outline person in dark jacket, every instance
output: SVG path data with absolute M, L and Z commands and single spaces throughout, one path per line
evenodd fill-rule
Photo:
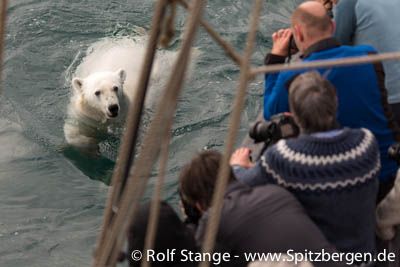
M 231 256 L 229 262 L 222 262 L 221 266 L 246 266 L 245 253 L 269 253 L 280 252 L 285 253 L 289 250 L 302 253 L 307 253 L 307 251 L 318 252 L 324 251 L 328 253 L 335 251 L 333 247 L 307 215 L 302 206 L 293 195 L 283 188 L 275 185 L 269 185 L 253 188 L 238 182 L 231 171 L 223 202 L 223 208 L 216 238 L 216 252 L 228 252 Z M 197 207 L 202 214 L 196 233 L 196 240 L 201 247 L 205 233 L 206 226 L 210 219 L 211 202 L 222 155 L 215 151 L 205 151 L 196 155 L 181 171 L 179 179 L 179 189 L 182 196 L 188 204 Z M 326 262 L 315 262 L 314 265 L 333 266 L 340 263 Z
M 186 226 L 179 218 L 173 209 L 165 202 L 161 202 L 160 208 L 159 219 L 154 245 L 152 249 L 154 251 L 149 259 L 151 260 L 151 266 L 156 267 L 174 267 L 198 266 L 198 263 L 189 261 L 186 260 L 186 256 L 182 257 L 181 253 L 183 250 L 194 253 L 198 252 L 193 233 Z M 133 261 L 131 254 L 138 250 L 144 255 L 146 254 L 143 251 L 147 232 L 151 203 L 147 202 L 141 206 L 137 216 L 136 222 L 130 226 L 128 234 L 128 249 L 125 258 L 127 258 L 131 267 L 137 266 L 141 266 L 141 261 Z M 157 255 L 161 255 L 158 259 Z
M 368 64 L 352 66 L 317 69 L 337 88 L 338 104 L 337 118 L 342 127 L 359 128 L 367 128 L 376 136 L 379 145 L 382 168 L 380 174 L 379 200 L 383 198 L 391 188 L 398 168 L 395 162 L 388 157 L 388 149 L 394 142 L 394 134 L 399 139 L 399 129 L 387 100 L 387 95 L 382 64 Z M 362 56 L 377 52 L 370 46 L 341 46 L 332 36 L 335 29 L 335 24 L 323 6 L 319 3 L 313 1 L 302 3 L 293 13 L 291 20 L 292 29 L 281 30 L 273 34 L 273 46 L 271 53 L 267 54 L 265 64 L 283 63 L 287 55 L 289 41 L 292 33 L 297 46 L 302 54 L 303 62 L 328 59 L 335 59 L 354 56 Z M 264 117 L 268 121 L 273 114 L 289 111 L 288 90 L 290 83 L 296 75 L 306 71 L 285 72 L 266 74 L 265 79 L 264 108 Z

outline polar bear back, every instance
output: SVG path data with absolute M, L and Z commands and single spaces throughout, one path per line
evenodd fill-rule
M 125 40 L 119 40 L 118 42 L 110 40 L 106 40 L 96 43 L 90 47 L 89 47 L 87 55 L 78 67 L 75 73 L 75 76 L 85 78 L 91 74 L 97 72 L 101 72 L 110 71 L 114 72 L 120 69 L 124 69 L 127 73 L 124 85 L 124 91 L 131 102 L 133 97 L 135 88 L 137 85 L 144 57 L 145 48 L 143 43 L 138 43 L 130 39 Z M 154 69 L 158 69 L 158 65 L 156 62 Z

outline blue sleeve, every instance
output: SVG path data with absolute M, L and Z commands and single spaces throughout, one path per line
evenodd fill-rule
M 344 45 L 351 45 L 353 41 L 354 33 L 355 35 L 356 25 L 357 21 L 356 20 L 355 6 L 358 0 L 341 0 L 336 6 L 334 17 L 335 22 L 336 26 L 335 33 L 334 35 L 339 42 Z
M 263 185 L 267 183 L 268 183 L 268 177 L 265 176 L 265 172 L 263 172 L 262 167 L 260 162 L 257 162 L 257 163 L 254 167 L 247 169 L 244 168 L 239 165 L 234 165 L 233 164 L 232 169 L 237 180 L 241 182 L 250 186 L 256 186 Z
M 269 120 L 271 116 L 280 113 L 289 111 L 288 94 L 284 82 L 286 76 L 281 73 L 272 73 L 265 75 L 265 80 L 264 103 L 264 116 L 265 120 Z

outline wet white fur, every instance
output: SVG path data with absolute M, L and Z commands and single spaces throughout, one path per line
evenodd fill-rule
M 64 127 L 65 136 L 68 143 L 73 146 L 90 150 L 98 150 L 98 143 L 110 132 L 111 127 L 122 127 L 129 105 L 133 99 L 138 81 L 145 52 L 145 39 L 135 40 L 127 38 L 115 40 L 107 38 L 100 41 L 89 47 L 87 54 L 75 71 L 72 81 L 73 92 L 67 112 L 67 118 Z M 146 98 L 145 107 L 151 107 L 159 97 L 161 89 L 165 83 L 174 62 L 177 52 L 173 51 L 159 51 L 154 62 L 150 85 Z M 119 105 L 119 115 L 115 118 L 111 118 L 107 108 L 112 104 Z M 118 86 L 118 92 L 113 90 Z M 100 90 L 100 95 L 94 94 Z

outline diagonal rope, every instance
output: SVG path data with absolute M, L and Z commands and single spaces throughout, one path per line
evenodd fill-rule
M 112 224 L 111 232 L 106 237 L 103 251 L 99 256 L 98 267 L 115 264 L 117 258 L 126 237 L 128 226 L 135 222 L 135 216 L 139 207 L 141 199 L 146 188 L 147 182 L 153 166 L 160 150 L 161 136 L 171 129 L 168 129 L 169 122 L 173 120 L 178 96 L 183 83 L 185 73 L 190 56 L 191 49 L 198 26 L 200 18 L 204 8 L 205 0 L 196 0 L 193 5 L 193 9 L 189 11 L 188 22 L 184 32 L 184 36 L 181 49 L 166 87 L 147 135 L 145 136 L 143 145 L 140 153 L 131 172 L 121 199 L 121 205 L 115 219 Z
M 0 29 L 0 97 L 1 97 L 3 89 L 2 83 L 2 73 L 4 62 L 3 63 L 4 57 L 4 45 L 6 29 L 7 17 L 7 0 L 2 0 L 1 7 Z
M 153 197 L 151 207 L 147 228 L 146 237 L 143 254 L 145 259 L 147 259 L 147 252 L 154 247 L 154 242 L 156 237 L 159 218 L 160 206 L 160 202 L 161 196 L 163 189 L 166 170 L 167 166 L 169 147 L 170 140 L 171 134 L 171 130 L 172 125 L 170 124 L 168 127 L 169 131 L 164 135 L 163 140 L 161 151 L 161 159 L 160 170 L 158 178 L 155 189 L 153 193 Z M 141 266 L 144 267 L 151 267 L 151 261 L 143 260 Z
M 117 211 L 119 202 L 130 168 L 133 163 L 135 146 L 137 138 L 142 112 L 145 97 L 148 85 L 154 57 L 161 29 L 161 23 L 165 13 L 167 0 L 159 0 L 157 4 L 154 15 L 151 29 L 141 74 L 133 102 L 130 108 L 126 124 L 126 132 L 122 143 L 121 144 L 121 148 L 112 179 L 113 186 L 111 187 L 107 201 L 101 232 L 96 245 L 94 260 L 92 266 L 97 267 L 97 262 L 99 255 L 101 255 L 107 232 L 114 215 Z
M 216 32 L 202 19 L 200 23 L 206 30 L 210 35 L 212 37 L 216 40 L 218 44 L 222 47 L 224 51 L 236 64 L 241 65 L 242 63 L 242 58 L 229 43 L 219 36 L 217 32 Z M 187 9 L 191 8 L 190 7 L 188 3 L 184 0 L 179 0 L 180 4 Z
M 242 62 L 239 82 L 233 108 L 232 115 L 230 119 L 230 127 L 225 148 L 225 152 L 222 158 L 219 169 L 218 176 L 211 206 L 211 216 L 209 221 L 207 227 L 202 249 L 203 253 L 210 253 L 213 251 L 220 220 L 223 203 L 223 199 L 230 172 L 229 158 L 232 153 L 238 130 L 245 101 L 246 91 L 248 83 L 248 79 L 250 68 L 250 61 L 253 51 L 262 4 L 263 0 L 256 0 L 252 13 L 250 30 L 246 42 L 246 47 L 243 61 Z M 200 264 L 200 267 L 209 267 L 209 262 L 205 261 Z
M 259 74 L 277 72 L 284 71 L 299 70 L 319 68 L 337 67 L 344 66 L 366 64 L 371 63 L 375 63 L 383 61 L 392 60 L 400 60 L 400 52 L 390 52 L 392 53 L 372 54 L 374 55 L 363 56 L 349 57 L 345 58 L 322 60 L 318 60 L 310 62 L 298 62 L 287 64 L 276 64 L 253 68 L 251 71 L 251 76 L 253 77 Z

